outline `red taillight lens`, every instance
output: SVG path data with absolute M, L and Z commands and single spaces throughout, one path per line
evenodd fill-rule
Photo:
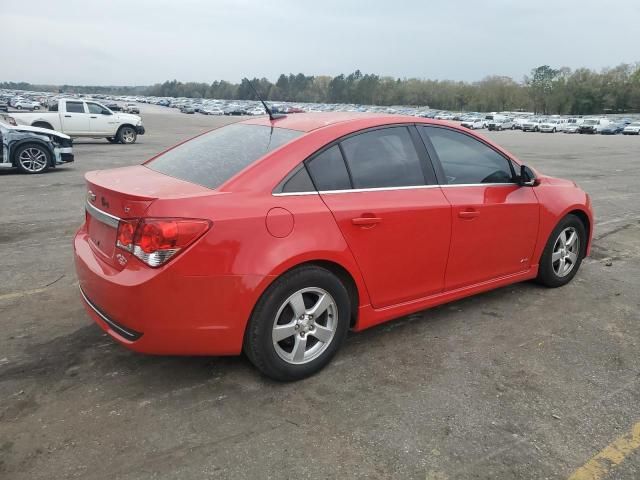
M 133 241 L 134 237 L 139 221 L 138 219 L 131 219 L 129 220 L 120 220 L 118 225 L 116 245 L 118 247 L 128 251 L 133 251 Z
M 182 249 L 186 248 L 210 228 L 211 222 L 206 220 L 192 219 L 162 218 L 148 218 L 144 219 L 121 220 L 118 227 L 117 246 L 132 253 L 138 258 L 151 267 L 156 267 L 165 263 Z

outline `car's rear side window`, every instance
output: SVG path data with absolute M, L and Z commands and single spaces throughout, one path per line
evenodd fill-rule
M 146 164 L 148 168 L 167 175 L 214 189 L 267 153 L 302 135 L 300 131 L 257 125 L 235 124 L 220 128 L 189 141 L 172 149 Z
M 352 188 L 350 179 L 339 147 L 336 144 L 320 153 L 309 161 L 307 165 L 310 174 L 317 190 L 321 191 L 344 190 Z
M 83 102 L 68 102 L 70 101 L 66 102 L 66 111 L 70 113 L 85 113 Z

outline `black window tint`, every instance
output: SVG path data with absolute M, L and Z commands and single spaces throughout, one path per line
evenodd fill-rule
M 319 191 L 351 189 L 351 185 L 349 177 L 342 155 L 338 146 L 334 145 L 309 161 L 307 165 L 310 174 L 316 187 Z
M 316 191 L 310 177 L 305 167 L 304 166 L 293 174 L 287 179 L 284 181 L 281 192 L 284 193 L 309 192 Z
M 511 170 L 507 159 L 496 151 L 479 141 L 467 135 L 449 129 L 430 127 L 420 127 L 421 135 L 427 134 L 440 160 L 448 184 L 509 183 L 513 182 Z
M 148 168 L 164 174 L 210 188 L 216 188 L 246 167 L 269 152 L 302 135 L 300 131 L 256 125 L 235 124 L 220 128 L 189 141 L 172 149 L 146 164 Z
M 425 181 L 419 158 L 408 130 L 404 127 L 393 127 L 368 132 L 348 138 L 341 143 L 353 180 L 354 188 L 371 188 L 424 185 Z
M 107 109 L 97 104 L 93 103 L 87 103 L 87 106 L 90 114 L 107 114 L 109 113 Z
M 66 102 L 66 111 L 72 113 L 84 113 L 84 107 L 82 102 Z

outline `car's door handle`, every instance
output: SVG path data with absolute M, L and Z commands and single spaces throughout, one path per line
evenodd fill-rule
M 96 116 L 90 116 L 90 118 L 95 119 L 99 117 Z
M 354 218 L 352 219 L 352 223 L 353 225 L 362 226 L 372 226 L 377 224 L 381 222 L 382 218 L 370 216 L 372 217 L 360 217 Z
M 467 209 L 458 212 L 458 216 L 463 219 L 467 219 L 470 220 L 476 218 L 480 215 L 480 211 L 473 209 Z
M 69 115 L 65 115 L 65 118 L 70 118 L 73 116 Z

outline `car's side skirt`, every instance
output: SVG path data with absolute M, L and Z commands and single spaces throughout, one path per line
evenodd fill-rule
M 426 297 L 383 308 L 376 309 L 369 305 L 361 306 L 359 311 L 358 320 L 353 330 L 360 331 L 377 325 L 393 319 L 397 318 L 446 303 L 515 283 L 532 279 L 536 277 L 538 272 L 538 266 L 535 265 L 524 271 L 504 276 L 498 278 L 472 285 L 436 294 Z

